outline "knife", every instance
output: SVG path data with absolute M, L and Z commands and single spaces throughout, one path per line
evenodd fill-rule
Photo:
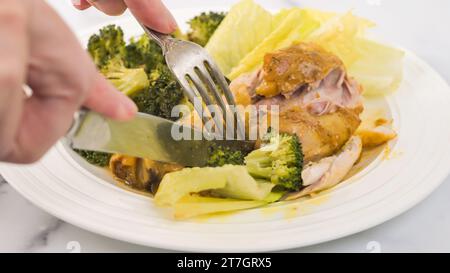
M 142 113 L 138 113 L 133 120 L 124 122 L 112 120 L 92 111 L 84 110 L 80 110 L 77 114 L 73 125 L 66 137 L 70 146 L 75 149 L 121 154 L 163 162 L 172 163 L 176 163 L 185 166 L 193 167 L 195 166 L 202 167 L 206 165 L 208 160 L 208 156 L 211 150 L 218 146 L 227 147 L 234 150 L 249 151 L 253 148 L 255 142 L 234 140 L 207 140 L 212 138 L 208 133 L 197 129 L 155 116 Z M 179 132 L 183 132 L 184 138 L 180 139 Z

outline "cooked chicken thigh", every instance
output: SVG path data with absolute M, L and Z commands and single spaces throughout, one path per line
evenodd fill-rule
M 362 88 L 357 82 L 348 76 L 342 62 L 334 55 L 325 51 L 316 45 L 303 43 L 266 55 L 263 68 L 252 73 L 243 75 L 232 82 L 230 88 L 235 96 L 238 104 L 246 105 L 250 104 L 263 105 L 278 105 L 280 110 L 279 119 L 280 132 L 296 133 L 302 142 L 305 162 L 315 161 L 333 154 L 340 150 L 353 134 L 361 123 L 359 116 L 363 110 L 362 98 L 361 96 Z

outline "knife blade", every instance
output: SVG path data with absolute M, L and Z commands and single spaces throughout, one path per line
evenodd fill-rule
M 97 113 L 90 111 L 83 110 L 79 112 L 74 125 L 66 137 L 71 147 L 75 149 L 115 153 L 149 159 L 162 162 L 175 163 L 185 166 L 195 167 L 194 166 L 202 167 L 207 164 L 208 156 L 211 150 L 218 146 L 224 146 L 236 150 L 249 151 L 254 147 L 254 142 L 233 140 L 207 140 L 212 136 L 202 137 L 204 133 L 200 130 L 168 120 L 158 117 L 142 113 L 138 113 L 133 120 L 124 122 L 116 121 L 105 117 Z M 184 138 L 180 139 L 179 134 L 182 131 Z

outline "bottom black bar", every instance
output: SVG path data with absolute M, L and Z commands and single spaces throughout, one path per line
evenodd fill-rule
M 71 272 L 104 272 L 110 268 L 117 272 L 136 272 L 143 269 L 149 272 L 271 272 L 303 272 L 310 269 L 314 272 L 329 269 L 335 271 L 369 271 L 379 270 L 383 272 L 396 266 L 402 269 L 402 273 L 408 268 L 418 269 L 419 266 L 437 266 L 441 263 L 447 266 L 450 255 L 446 254 L 312 254 L 278 253 L 238 254 L 203 254 L 185 253 L 129 254 L 83 254 L 0 254 L 0 261 L 3 267 L 7 268 L 9 264 L 18 271 L 24 266 L 31 266 L 35 269 L 44 267 L 48 270 L 49 266 L 59 272 L 70 268 Z

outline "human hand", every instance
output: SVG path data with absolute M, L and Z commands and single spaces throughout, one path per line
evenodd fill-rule
M 126 120 L 132 118 L 137 110 L 133 102 L 110 85 L 97 71 L 95 65 L 69 29 L 52 9 L 44 1 L 26 0 L 0 0 L 0 141 L 0 161 L 5 161 L 17 163 L 31 163 L 37 160 L 61 137 L 67 132 L 73 120 L 73 115 L 79 108 L 83 106 L 112 118 L 120 120 Z M 33 90 L 32 96 L 27 98 L 22 89 L 25 83 Z
M 93 6 L 109 15 L 120 15 L 128 8 L 143 24 L 157 31 L 164 33 L 173 33 L 177 28 L 176 21 L 168 10 L 160 0 L 72 0 L 72 2 L 77 9 L 84 10 L 92 6 Z

